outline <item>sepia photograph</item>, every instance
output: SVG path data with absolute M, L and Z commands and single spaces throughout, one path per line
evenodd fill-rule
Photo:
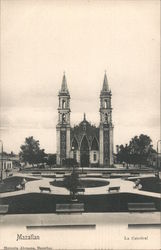
M 0 250 L 90 250 L 94 249 L 115 250 L 159 250 L 161 246 L 160 230 L 161 226 L 161 145 L 160 122 L 160 0 L 83 0 L 0 0 L 1 23 L 0 28 L 1 39 L 0 56 Z

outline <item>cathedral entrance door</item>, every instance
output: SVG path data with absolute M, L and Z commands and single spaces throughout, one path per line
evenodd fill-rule
M 81 144 L 80 153 L 80 161 L 81 167 L 89 167 L 89 147 L 88 142 L 86 136 L 84 136 L 84 137 Z
M 81 152 L 81 167 L 89 167 L 89 152 L 87 155 L 87 152 Z

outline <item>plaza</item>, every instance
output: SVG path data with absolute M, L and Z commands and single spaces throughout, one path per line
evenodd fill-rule
M 84 188 L 84 193 L 78 195 L 78 199 L 77 203 L 84 202 L 85 212 L 69 212 L 59 213 L 55 211 L 56 203 L 63 204 L 70 202 L 70 192 L 64 187 L 58 186 L 63 182 L 63 177 L 69 173 L 64 173 L 60 171 L 41 173 L 37 171 L 37 174 L 32 172 L 24 173 L 18 172 L 8 179 L 16 178 L 21 180 L 25 178 L 27 181 L 25 185 L 25 189 L 0 193 L 0 198 L 1 204 L 8 204 L 9 208 L 8 213 L 4 215 L 0 214 L 0 222 L 3 227 L 2 235 L 2 245 L 6 244 L 10 247 L 10 242 L 16 241 L 17 247 L 22 245 L 22 240 L 17 240 L 17 232 L 21 232 L 22 235 L 39 235 L 39 240 L 31 243 L 28 241 L 23 242 L 24 247 L 40 246 L 38 245 L 52 247 L 54 243 L 54 248 L 70 248 L 77 249 L 78 245 L 82 249 L 92 249 L 95 247 L 99 248 L 107 245 L 115 249 L 121 245 L 123 249 L 129 249 L 135 240 L 135 249 L 139 249 L 146 246 L 147 249 L 151 249 L 149 243 L 153 242 L 153 246 L 157 249 L 159 248 L 158 241 L 156 240 L 159 236 L 160 230 L 160 193 L 152 192 L 141 190 L 135 188 L 135 181 L 138 177 L 127 173 L 119 175 L 119 173 L 113 173 L 113 177 L 102 177 L 106 174 L 91 172 L 80 174 L 80 178 L 88 183 L 94 182 L 102 186 Z M 128 211 L 127 207 L 127 202 L 137 202 L 146 203 L 153 202 L 156 206 L 156 210 L 143 212 L 141 210 L 133 212 Z M 143 180 L 156 177 L 154 173 L 142 173 L 138 178 Z M 119 191 L 113 191 L 109 192 L 109 188 L 119 187 Z M 41 192 L 40 187 L 48 188 L 52 191 L 45 191 Z M 7 237 L 8 231 L 8 227 L 10 227 L 10 239 Z M 117 235 L 117 241 L 114 240 L 114 235 Z M 55 180 L 59 184 L 54 186 Z M 88 240 L 88 237 L 94 240 Z
M 116 178 L 117 174 L 113 177 L 103 177 L 105 174 L 93 173 L 93 178 L 91 172 L 86 174 L 79 174 L 79 178 L 86 187 L 83 187 L 83 192 L 77 192 L 77 203 L 85 204 L 83 213 L 98 212 L 130 212 L 128 209 L 129 203 L 142 203 L 148 204 L 150 203 L 154 204 L 154 211 L 160 211 L 160 195 L 159 190 L 157 192 L 146 190 L 145 188 L 139 189 L 135 187 L 136 180 L 145 181 L 151 179 L 155 181 L 156 177 L 154 173 L 142 174 L 135 176 L 125 174 L 120 178 Z M 13 176 L 9 178 L 11 182 L 15 178 L 22 180 L 26 179 L 25 189 L 16 189 L 9 192 L 0 192 L 0 200 L 2 205 L 9 204 L 8 213 L 11 214 L 15 213 L 18 214 L 29 213 L 27 214 L 36 213 L 57 213 L 56 208 L 57 204 L 72 204 L 71 195 L 70 191 L 64 186 L 63 182 L 65 174 L 60 174 L 60 173 L 53 175 L 56 177 L 42 177 L 48 175 L 43 173 L 37 177 L 32 173 L 24 173 L 18 172 Z M 150 209 L 147 208 L 146 211 L 150 211 Z M 142 211 L 141 206 L 139 211 Z

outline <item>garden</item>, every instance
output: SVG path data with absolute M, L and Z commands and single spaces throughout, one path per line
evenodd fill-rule
M 59 179 L 54 178 L 49 182 L 51 186 L 56 187 L 65 188 L 70 191 L 69 194 L 46 192 L 34 191 L 27 193 L 20 193 L 7 196 L 2 196 L 0 199 L 0 205 L 9 205 L 8 214 L 19 214 L 24 213 L 28 214 L 33 213 L 56 213 L 56 204 L 72 204 L 73 202 L 82 203 L 84 204 L 84 213 L 93 212 L 128 212 L 128 203 L 153 203 L 155 207 L 156 211 L 161 211 L 160 202 L 160 198 L 151 195 L 147 195 L 135 193 L 125 192 L 114 192 L 101 194 L 97 194 L 94 192 L 90 194 L 79 193 L 77 189 L 85 189 L 92 188 L 92 190 L 98 187 L 108 186 L 110 183 L 110 179 L 92 178 L 79 178 L 79 174 L 74 170 L 70 175 L 65 176 L 64 178 Z M 161 180 L 157 177 L 148 177 L 144 178 L 139 178 L 142 187 L 141 190 L 150 192 L 159 193 L 161 186 Z M 13 176 L 4 180 L 0 185 L 0 193 L 4 193 L 9 192 L 16 191 L 16 187 L 22 183 L 24 177 L 17 176 Z M 39 180 L 35 178 L 25 177 L 27 183 L 32 181 Z M 138 178 L 137 177 L 132 180 L 135 183 Z M 122 180 L 124 184 L 127 180 Z M 77 198 L 75 202 L 73 198 Z
M 0 183 L 0 193 L 11 192 L 16 191 L 17 189 L 16 187 L 22 184 L 24 178 L 22 177 L 16 176 L 12 176 L 14 177 L 10 177 L 3 180 L 4 181 Z M 33 178 L 27 177 L 25 178 L 26 182 L 35 181 L 35 179 Z

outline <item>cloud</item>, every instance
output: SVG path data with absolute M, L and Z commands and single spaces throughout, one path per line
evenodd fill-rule
M 57 113 L 56 115 L 56 111 L 51 110 L 53 109 L 45 108 L 38 108 L 26 107 L 28 108 L 22 107 L 14 107 L 10 108 L 7 108 L 1 112 L 1 127 L 5 128 L 17 128 L 21 129 L 28 128 L 38 129 L 43 128 L 47 129 L 51 128 L 55 128 L 55 124 Z
M 58 100 L 57 101 L 57 96 L 55 92 L 56 91 L 51 90 L 51 88 L 49 85 L 46 89 L 42 86 L 37 88 L 36 87 L 32 87 L 25 91 L 21 90 L 20 89 L 19 93 L 10 93 L 10 91 L 2 91 L 1 96 L 1 107 L 45 107 L 50 107 L 54 105 L 55 106 Z

